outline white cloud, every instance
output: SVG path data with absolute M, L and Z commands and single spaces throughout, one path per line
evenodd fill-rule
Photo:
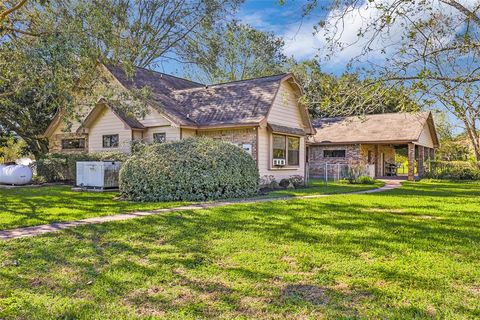
M 285 42 L 285 54 L 288 56 L 293 56 L 298 59 L 306 59 L 314 57 L 318 52 L 319 48 L 324 45 L 324 40 L 320 36 L 313 33 L 314 29 L 315 21 L 306 21 L 300 25 L 293 25 L 289 27 L 280 35 L 284 38 Z
M 272 9 L 249 12 L 240 12 L 240 20 L 264 31 L 272 31 L 285 39 L 285 53 L 298 59 L 306 59 L 315 57 L 316 55 L 325 56 L 328 51 L 326 37 L 331 35 L 324 29 L 320 29 L 318 33 L 314 32 L 314 28 L 318 23 L 322 14 L 312 15 L 301 21 L 301 11 L 289 10 Z M 396 0 L 377 0 L 373 3 L 366 1 L 358 7 L 352 8 L 338 21 L 339 11 L 329 12 L 323 20 L 331 27 L 335 25 L 338 27 L 334 43 L 343 47 L 342 51 L 337 49 L 329 61 L 332 64 L 346 65 L 352 59 L 361 55 L 368 42 L 374 34 L 371 28 L 362 38 L 358 38 L 358 32 L 367 28 L 370 22 L 379 17 L 382 12 L 377 6 L 381 4 L 387 5 Z M 364 58 L 380 63 L 390 54 L 395 52 L 402 40 L 402 36 L 411 22 L 405 19 L 399 19 L 390 25 L 389 32 L 378 35 L 374 41 L 368 44 L 371 50 Z M 413 20 L 425 19 L 430 12 L 426 10 L 421 10 L 423 4 L 419 1 L 416 5 L 419 10 L 409 14 L 408 19 Z M 454 9 L 441 3 L 437 0 L 433 0 L 431 3 L 435 11 L 454 15 Z M 477 6 L 480 0 L 466 0 L 464 5 L 471 7 Z M 291 18 L 296 14 L 298 18 Z M 452 40 L 446 37 L 445 41 Z M 386 53 L 382 52 L 386 47 Z M 271 18 L 276 15 L 277 19 Z

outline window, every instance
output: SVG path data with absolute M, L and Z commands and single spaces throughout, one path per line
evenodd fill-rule
M 300 139 L 297 137 L 289 137 L 287 138 L 288 142 L 288 165 L 294 166 L 298 166 L 299 164 L 299 159 Z
M 273 158 L 276 159 L 286 159 L 286 149 L 285 136 L 277 135 L 273 135 Z
M 162 143 L 166 142 L 166 133 L 153 133 L 153 142 L 156 143 Z
M 346 151 L 344 150 L 324 150 L 323 155 L 324 153 L 324 158 L 345 158 L 346 156 Z
M 78 139 L 62 139 L 61 144 L 62 142 L 62 149 L 84 149 L 85 147 L 85 140 L 84 138 L 80 138 Z
M 117 134 L 113 135 L 103 135 L 103 148 L 117 148 L 119 144 L 119 135 Z
M 272 154 L 274 159 L 282 159 L 286 160 L 287 165 L 292 166 L 298 166 L 300 163 L 300 138 L 296 137 L 280 135 L 273 135 L 273 150 Z

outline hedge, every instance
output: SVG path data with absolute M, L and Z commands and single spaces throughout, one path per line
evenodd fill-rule
M 426 178 L 440 179 L 457 180 L 480 180 L 480 170 L 476 164 L 472 162 L 466 161 L 430 161 L 428 164 L 429 169 L 425 174 Z
M 36 167 L 37 175 L 47 182 L 73 182 L 76 178 L 76 161 L 100 161 L 104 160 L 119 161 L 125 161 L 128 159 L 129 155 L 122 153 L 101 152 L 103 153 L 86 153 L 70 154 L 50 153 L 46 154 L 36 162 Z
M 259 176 L 255 161 L 250 155 L 240 148 L 232 144 L 207 138 L 190 138 L 184 140 L 148 146 L 141 152 L 134 155 L 123 164 L 120 173 L 120 191 L 126 200 L 139 201 L 175 201 L 179 200 L 192 201 L 198 201 L 228 198 L 246 197 L 254 195 L 258 192 L 258 186 Z

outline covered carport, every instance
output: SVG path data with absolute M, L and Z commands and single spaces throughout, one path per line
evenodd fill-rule
M 313 123 L 317 133 L 308 140 L 308 164 L 310 175 L 315 176 L 327 165 L 364 165 L 371 168 L 375 177 L 380 178 L 387 175 L 386 167 L 395 162 L 395 150 L 404 147 L 408 149 L 408 180 L 414 180 L 416 176 L 420 178 L 425 174 L 427 160 L 434 158 L 435 150 L 439 145 L 432 114 L 428 112 L 420 113 L 394 113 L 349 117 L 316 119 Z

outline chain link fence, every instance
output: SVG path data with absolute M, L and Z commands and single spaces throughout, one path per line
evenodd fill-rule
M 375 165 L 341 164 L 334 164 L 326 163 L 323 165 L 315 168 L 314 172 L 309 174 L 309 178 L 315 178 L 320 179 L 326 181 L 351 180 L 355 180 L 362 176 L 369 176 L 373 178 L 375 175 Z

